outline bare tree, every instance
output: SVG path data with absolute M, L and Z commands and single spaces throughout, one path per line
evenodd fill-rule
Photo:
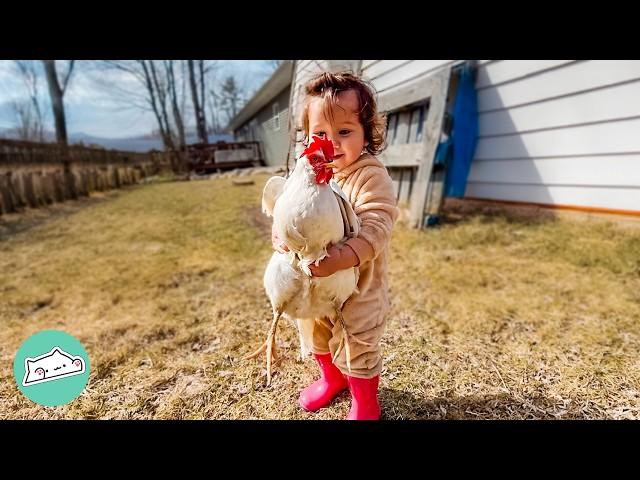
M 206 126 L 204 87 L 204 60 L 197 60 L 198 71 L 196 74 L 195 64 L 194 60 L 188 60 L 190 86 L 196 121 L 196 129 L 198 137 L 201 143 L 208 144 L 208 138 Z
M 93 76 L 94 81 L 102 89 L 117 93 L 116 97 L 123 107 L 152 112 L 158 125 L 157 131 L 162 138 L 166 149 L 180 149 L 187 140 L 193 122 L 186 119 L 195 119 L 196 132 L 200 141 L 208 140 L 208 132 L 221 133 L 225 111 L 229 110 L 228 115 L 238 111 L 241 104 L 243 87 L 238 85 L 235 78 L 231 81 L 232 85 L 222 89 L 214 73 L 220 66 L 219 62 L 208 60 L 151 61 L 147 60 L 105 60 L 93 62 L 93 68 L 98 74 Z M 107 71 L 125 73 L 126 77 L 121 77 L 114 80 L 114 76 L 103 74 Z M 192 105 L 194 113 L 191 117 Z
M 181 91 L 180 102 L 181 110 L 185 116 L 186 115 L 187 107 L 187 96 L 186 92 L 187 88 L 187 80 L 186 82 L 187 75 L 186 70 L 187 66 L 187 62 L 181 59 L 180 64 L 180 71 L 181 73 L 180 78 L 182 79 L 181 84 Z
M 169 96 L 171 100 L 171 104 L 173 113 L 173 116 L 177 131 L 178 143 L 178 147 L 180 150 L 184 150 L 186 145 L 185 138 L 185 131 L 182 113 L 180 110 L 178 103 L 178 99 L 176 85 L 176 79 L 174 71 L 174 60 L 168 60 L 164 62 L 168 83 Z
M 222 132 L 222 128 L 220 124 L 219 116 L 220 106 L 220 98 L 219 94 L 215 92 L 215 87 L 211 86 L 209 90 L 209 94 L 208 98 L 209 102 L 210 120 L 209 124 L 211 132 L 215 134 L 218 134 Z
M 14 131 L 18 139 L 28 141 L 41 141 L 41 134 L 38 121 L 34 112 L 32 104 L 28 100 L 16 101 L 10 102 L 15 115 L 16 121 L 16 126 Z
M 19 125 L 17 130 L 20 138 L 26 140 L 44 142 L 44 125 L 43 110 L 39 90 L 39 83 L 40 77 L 37 67 L 37 62 L 32 60 L 16 60 L 15 64 L 20 75 L 27 89 L 29 100 L 25 102 L 14 102 L 13 107 L 18 119 Z
M 167 103 L 168 91 L 166 78 L 161 77 L 156 68 L 154 61 L 149 60 L 146 64 L 144 60 L 139 60 L 142 64 L 146 76 L 151 86 L 150 91 L 150 95 L 157 97 L 157 104 L 158 114 L 162 120 L 161 125 L 164 129 L 166 139 L 165 144 L 171 150 L 176 150 L 175 141 L 175 135 L 172 130 L 167 109 Z
M 225 78 L 220 90 L 220 105 L 227 115 L 227 123 L 229 123 L 236 115 L 242 106 L 243 97 L 243 93 L 234 75 L 230 75 Z
M 119 101 L 123 104 L 123 108 L 132 108 L 143 111 L 150 111 L 155 118 L 158 128 L 151 134 L 159 134 L 166 150 L 182 151 L 186 144 L 186 134 L 187 126 L 185 120 L 185 85 L 184 68 L 183 61 L 178 69 L 174 60 L 157 61 L 153 60 L 103 60 L 94 62 L 94 69 L 99 73 L 92 79 L 102 88 L 118 94 Z M 133 81 L 126 81 L 113 82 L 111 76 L 99 75 L 106 71 L 125 73 L 128 79 Z
M 66 121 L 63 98 L 69 83 L 72 74 L 75 61 L 70 59 L 66 75 L 62 75 L 62 82 L 60 82 L 58 76 L 56 68 L 55 60 L 43 60 L 51 101 L 53 115 L 54 117 L 57 142 L 67 146 L 68 143 L 66 125 Z
M 220 92 L 221 90 L 219 78 L 217 75 L 217 71 L 221 65 L 216 62 L 212 62 L 210 61 L 205 69 L 206 76 L 205 77 L 205 95 L 207 107 L 208 118 L 207 123 L 209 133 L 219 134 L 223 131 L 221 115 L 221 102 L 222 98 Z

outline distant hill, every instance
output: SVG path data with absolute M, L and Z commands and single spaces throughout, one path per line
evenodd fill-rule
M 81 132 L 69 133 L 69 144 L 82 143 L 87 146 L 92 145 L 99 145 L 107 149 L 140 152 L 146 152 L 152 150 L 163 150 L 163 146 L 161 138 L 149 136 L 143 136 L 123 138 L 107 138 L 95 136 Z M 221 134 L 217 135 L 209 135 L 209 142 L 214 143 L 218 141 L 233 141 L 233 136 L 228 134 Z M 0 138 L 16 139 L 15 133 L 12 129 L 0 128 Z M 51 142 L 56 140 L 54 132 L 45 132 L 45 141 Z M 196 135 L 193 134 L 186 137 L 187 144 L 197 143 L 198 139 Z

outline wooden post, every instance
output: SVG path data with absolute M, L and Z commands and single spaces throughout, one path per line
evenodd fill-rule
M 39 207 L 38 202 L 34 190 L 34 183 L 33 178 L 35 172 L 29 171 L 23 174 L 23 179 L 25 191 L 25 195 L 28 206 L 32 208 Z
M 424 214 L 428 187 L 431 176 L 434 158 L 439 141 L 446 104 L 451 68 L 447 68 L 437 73 L 433 77 L 434 83 L 430 100 L 428 113 L 424 128 L 424 135 L 420 157 L 421 161 L 417 172 L 410 203 L 410 223 L 413 228 L 423 228 Z
M 8 171 L 0 174 L 0 193 L 3 198 L 3 213 L 11 213 L 15 211 L 15 207 L 11 193 L 10 174 L 12 172 Z

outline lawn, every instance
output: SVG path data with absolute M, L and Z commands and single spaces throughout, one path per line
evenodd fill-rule
M 257 174 L 252 185 L 233 185 L 232 178 L 139 185 L 50 208 L 0 218 L 0 418 L 341 419 L 347 415 L 351 399 L 346 391 L 331 406 L 311 415 L 297 406 L 298 392 L 317 377 L 312 359 L 299 361 L 298 339 L 294 326 L 283 321 L 277 334 L 281 360 L 276 364 L 271 386 L 267 387 L 264 358 L 245 362 L 241 357 L 261 345 L 273 315 L 262 285 L 262 274 L 272 251 L 269 237 L 270 221 L 260 213 L 260 196 L 267 174 Z M 399 222 L 393 233 L 390 262 L 391 312 L 383 340 L 384 360 L 379 393 L 384 419 L 607 419 L 640 418 L 640 227 L 602 220 L 520 219 L 499 215 L 448 215 L 436 229 L 415 232 Z M 92 372 L 85 392 L 69 405 L 42 408 L 19 393 L 12 374 L 13 358 L 22 341 L 42 329 L 61 329 L 81 340 L 89 354 Z

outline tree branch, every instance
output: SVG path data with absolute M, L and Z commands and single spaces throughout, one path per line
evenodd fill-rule
M 75 64 L 75 60 L 70 60 L 69 67 L 66 75 L 62 83 L 63 83 L 61 90 L 62 94 L 63 96 L 65 92 L 72 74 L 73 68 Z

